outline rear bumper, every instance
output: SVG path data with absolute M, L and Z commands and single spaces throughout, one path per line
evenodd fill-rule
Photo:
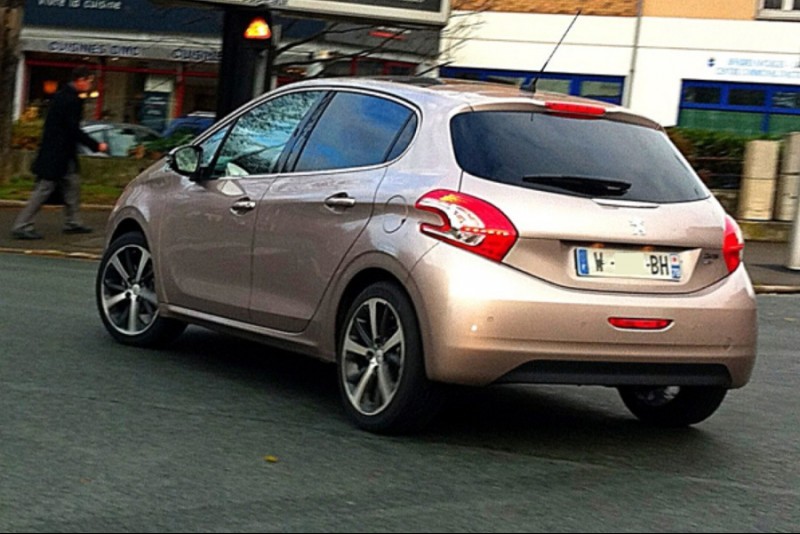
M 700 292 L 679 295 L 627 294 L 576 290 L 559 287 L 519 271 L 445 245 L 437 245 L 415 266 L 413 295 L 419 312 L 429 378 L 437 381 L 479 385 L 501 382 L 526 382 L 619 385 L 720 385 L 739 388 L 749 380 L 755 360 L 757 336 L 757 311 L 754 291 L 744 268 Z M 672 319 L 672 325 L 663 331 L 619 330 L 608 323 L 610 317 Z

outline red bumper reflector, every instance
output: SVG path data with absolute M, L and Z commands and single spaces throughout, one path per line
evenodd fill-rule
M 616 328 L 638 330 L 661 330 L 666 328 L 672 324 L 673 320 L 661 319 L 622 318 L 609 318 L 609 323 Z

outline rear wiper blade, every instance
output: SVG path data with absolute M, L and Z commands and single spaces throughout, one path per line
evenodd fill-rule
M 605 178 L 589 176 L 565 175 L 529 175 L 522 178 L 525 183 L 540 185 L 556 189 L 565 190 L 588 195 L 621 196 L 625 194 L 631 187 L 632 183 L 620 180 L 614 180 Z

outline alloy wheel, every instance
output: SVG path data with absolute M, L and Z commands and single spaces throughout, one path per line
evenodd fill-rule
M 406 344 L 404 332 L 397 310 L 384 298 L 370 298 L 362 303 L 352 317 L 346 329 L 346 334 L 343 341 L 343 363 L 341 372 L 346 394 L 351 405 L 362 415 L 371 416 L 384 411 L 395 396 L 400 384 L 404 368 Z
M 111 326 L 118 332 L 126 336 L 137 336 L 147 331 L 154 323 L 158 316 L 158 302 L 155 290 L 155 281 L 152 258 L 148 250 L 138 245 L 126 245 L 113 253 L 105 265 L 102 274 L 101 299 L 102 309 Z

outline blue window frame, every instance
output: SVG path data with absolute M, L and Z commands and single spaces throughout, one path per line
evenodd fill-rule
M 737 124 L 741 129 L 741 133 L 784 133 L 788 131 L 800 129 L 800 86 L 792 85 L 762 84 L 684 80 L 681 99 L 679 124 L 693 126 L 695 122 L 703 122 L 712 129 L 737 130 Z M 701 118 L 712 119 L 707 121 Z M 713 119 L 718 119 L 716 124 Z
M 612 76 L 553 73 L 543 73 L 536 85 L 540 89 L 550 89 L 567 94 L 595 99 L 618 105 L 622 104 L 624 77 Z M 538 73 L 527 71 L 484 69 L 453 67 L 445 67 L 440 70 L 441 77 L 469 79 L 482 81 L 512 83 L 520 87 L 529 87 Z

